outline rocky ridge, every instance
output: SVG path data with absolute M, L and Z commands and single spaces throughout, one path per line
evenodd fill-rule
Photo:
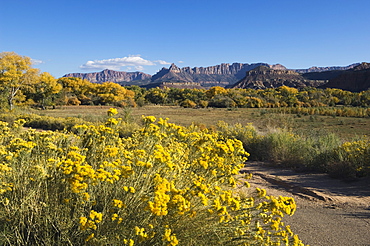
M 328 85 L 338 88 L 350 88 L 345 85 L 345 81 L 343 85 L 335 85 L 335 78 L 339 77 L 350 71 L 364 70 L 363 65 L 359 68 L 359 63 L 341 67 L 313 67 L 306 69 L 288 69 L 284 66 L 280 64 L 271 65 L 266 63 L 254 63 L 250 64 L 246 63 L 221 63 L 223 64 L 206 67 L 179 67 L 173 64 L 168 68 L 163 67 L 162 69 L 152 76 L 141 72 L 125 72 L 109 70 L 107 69 L 100 72 L 88 73 L 72 73 L 64 75 L 64 77 L 78 77 L 94 83 L 100 83 L 110 81 L 118 83 L 122 85 L 137 85 L 144 86 L 148 88 L 157 87 L 196 88 L 209 88 L 213 86 L 231 87 L 235 86 L 239 88 L 243 87 L 260 89 L 265 88 L 274 88 L 283 85 L 295 87 L 314 86 L 314 87 L 321 86 L 329 81 L 334 81 Z M 264 69 L 254 70 L 260 66 L 264 66 Z M 367 86 L 360 86 L 359 88 L 355 88 L 355 90 L 364 88 Z M 348 74 L 342 76 L 351 76 Z M 346 77 L 346 80 L 350 79 Z
M 244 88 L 257 89 L 276 88 L 282 86 L 287 86 L 291 87 L 300 88 L 308 86 L 316 87 L 323 84 L 328 81 L 322 80 L 309 80 L 305 78 L 299 73 L 292 70 L 276 70 L 266 66 L 260 66 L 247 72 L 246 76 L 242 79 L 233 85 L 229 86 L 231 88 Z
M 151 83 L 158 83 L 171 81 L 172 82 L 192 82 L 199 83 L 202 87 L 221 86 L 226 86 L 230 84 L 234 83 L 244 77 L 246 72 L 251 70 L 259 66 L 264 65 L 276 69 L 286 69 L 285 67 L 279 64 L 274 65 L 270 65 L 265 63 L 256 63 L 252 64 L 234 63 L 232 64 L 224 63 L 219 65 L 206 67 L 192 67 L 194 68 L 186 67 L 180 68 L 173 64 L 168 68 L 162 68 L 159 72 L 152 76 Z
M 128 82 L 142 80 L 149 80 L 152 76 L 148 74 L 141 72 L 129 72 L 117 71 L 106 69 L 100 72 L 86 73 L 70 73 L 63 76 L 64 77 L 75 77 L 87 80 L 93 83 L 101 83 L 109 81 L 112 82 L 119 83 L 124 82 Z
M 319 87 L 322 88 L 336 88 L 344 90 L 346 90 L 354 92 L 359 92 L 364 91 L 370 89 L 370 63 L 361 63 L 361 64 L 351 69 L 345 71 L 336 77 L 333 78 L 329 80 L 329 82 Z
M 341 71 L 351 69 L 361 64 L 359 63 L 355 63 L 347 66 L 336 66 L 322 67 L 318 67 L 314 66 L 307 69 L 291 69 L 294 71 L 300 73 L 305 73 L 322 72 L 331 71 L 335 70 L 339 70 Z

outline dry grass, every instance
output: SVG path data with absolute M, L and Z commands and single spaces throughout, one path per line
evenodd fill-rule
M 337 117 L 325 116 L 301 116 L 286 114 L 269 113 L 268 109 L 243 108 L 237 109 L 213 108 L 198 109 L 184 108 L 176 106 L 159 106 L 154 105 L 150 106 L 124 109 L 119 109 L 119 117 L 135 122 L 140 122 L 142 115 L 149 116 L 154 116 L 158 118 L 169 118 L 170 122 L 180 125 L 187 126 L 193 123 L 201 125 L 210 126 L 216 125 L 218 121 L 224 121 L 229 124 L 240 123 L 244 125 L 248 123 L 252 123 L 260 131 L 264 132 L 270 129 L 279 128 L 286 128 L 301 132 L 323 131 L 336 133 L 343 139 L 349 140 L 361 136 L 370 134 L 370 118 L 364 118 Z M 91 121 L 99 121 L 105 117 L 106 113 L 110 106 L 64 106 L 59 108 L 32 112 L 41 115 L 57 117 L 76 117 Z

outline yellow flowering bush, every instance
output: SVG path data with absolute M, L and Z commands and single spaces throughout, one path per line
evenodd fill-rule
M 349 142 L 345 142 L 337 148 L 333 150 L 334 154 L 332 155 L 335 157 L 327 166 L 328 172 L 334 176 L 336 176 L 348 178 L 352 178 L 370 175 L 370 143 L 369 139 L 365 138 L 360 140 Z
M 108 116 L 113 116 L 117 114 L 118 114 L 118 110 L 115 108 L 110 108 L 107 112 Z
M 195 126 L 183 127 L 170 123 L 165 119 L 160 119 L 150 116 L 143 118 L 143 127 L 126 138 L 120 137 L 117 130 L 120 126 L 120 119 L 110 118 L 104 125 L 76 125 L 72 132 L 64 133 L 47 131 L 37 132 L 33 130 L 21 131 L 0 122 L 0 244 L 21 245 L 81 245 L 85 244 L 98 245 L 289 245 L 303 245 L 297 236 L 280 219 L 285 215 L 292 215 L 296 208 L 293 198 L 268 196 L 264 189 L 251 189 L 245 181 L 236 179 L 239 170 L 244 166 L 249 154 L 244 150 L 242 142 L 215 131 L 201 130 Z M 114 116 L 116 112 L 110 109 L 109 115 Z

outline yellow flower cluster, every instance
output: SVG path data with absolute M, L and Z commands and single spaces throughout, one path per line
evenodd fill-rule
M 86 230 L 90 229 L 95 230 L 97 229 L 97 224 L 101 223 L 103 218 L 103 217 L 102 213 L 97 212 L 93 210 L 91 210 L 89 216 L 87 217 L 80 217 L 79 224 L 80 222 L 80 229 L 82 230 Z
M 117 114 L 118 114 L 118 110 L 115 108 L 110 108 L 107 112 L 108 116 L 113 116 Z
M 156 215 L 161 216 L 166 215 L 168 214 L 167 205 L 170 200 L 170 196 L 166 193 L 170 192 L 170 184 L 168 180 L 164 178 L 163 178 L 158 174 L 156 174 L 156 176 L 154 180 L 156 184 L 154 190 L 154 201 L 150 201 L 148 202 L 148 206 L 151 212 Z
M 179 243 L 179 241 L 177 239 L 175 234 L 173 234 L 171 229 L 165 229 L 165 233 L 163 237 L 163 241 L 166 242 L 168 242 L 168 245 L 173 246 L 178 245 Z
M 343 143 L 340 147 L 335 150 L 337 155 L 341 157 L 340 161 L 344 162 L 349 166 L 348 170 L 352 169 L 354 173 L 355 172 L 363 175 L 370 174 L 370 140 L 367 138 L 360 140 L 351 142 L 347 142 Z
M 16 223 L 23 226 L 21 219 L 33 212 L 32 216 L 41 216 L 49 220 L 34 220 L 45 229 L 45 234 L 54 235 L 56 231 L 50 230 L 50 221 L 55 225 L 60 225 L 66 233 L 54 243 L 67 244 L 71 242 L 75 244 L 88 243 L 99 245 L 174 245 L 190 243 L 200 245 L 216 244 L 227 245 L 277 245 L 285 242 L 290 245 L 302 245 L 295 234 L 281 222 L 281 217 L 287 214 L 292 215 L 296 209 L 294 199 L 281 197 L 269 197 L 262 189 L 239 196 L 234 187 L 242 185 L 235 176 L 245 164 L 248 154 L 244 149 L 241 141 L 227 137 L 219 132 L 206 129 L 200 129 L 196 126 L 184 127 L 169 123 L 167 119 L 160 119 L 151 116 L 143 118 L 143 128 L 132 133 L 131 137 L 120 138 L 115 126 L 120 125 L 120 119 L 108 119 L 107 124 L 75 126 L 70 133 L 23 131 L 17 131 L 0 122 L 0 133 L 6 134 L 0 140 L 0 201 L 8 201 L 7 209 L 0 208 L 0 223 Z M 117 113 L 116 109 L 110 109 L 107 115 L 112 116 Z M 33 228 L 29 226 L 20 229 Z

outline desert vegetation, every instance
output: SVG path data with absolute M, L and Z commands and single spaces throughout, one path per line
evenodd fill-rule
M 175 105 L 187 108 L 204 108 L 208 107 L 225 108 L 290 108 L 289 110 L 304 114 L 326 114 L 341 116 L 368 117 L 370 112 L 367 108 L 370 104 L 370 91 L 352 92 L 332 88 L 322 89 L 307 87 L 298 89 L 285 86 L 260 90 L 248 89 L 226 89 L 218 86 L 207 89 L 156 88 L 146 89 L 134 85 L 124 87 L 112 82 L 107 82 L 100 84 L 94 83 L 78 78 L 69 77 L 55 78 L 47 72 L 42 73 L 36 69 L 32 68 L 30 58 L 21 56 L 12 52 L 2 52 L 0 58 L 1 84 L 0 82 L 1 103 L 4 108 L 7 104 L 9 109 L 13 109 L 14 105 L 30 105 L 44 109 L 48 106 L 69 105 L 110 105 L 122 107 L 129 107 L 142 106 L 150 104 L 165 105 Z M 332 107 L 341 106 L 337 108 L 327 109 L 321 109 L 328 106 Z
M 182 127 L 151 116 L 142 118 L 142 127 L 132 132 L 131 137 L 121 138 L 116 129 L 121 125 L 121 119 L 112 116 L 118 112 L 113 108 L 108 111 L 109 116 L 104 124 L 98 125 L 87 124 L 75 125 L 72 130 L 63 132 L 47 131 L 23 130 L 22 126 L 26 121 L 22 119 L 14 121 L 12 125 L 1 122 L 1 187 L 0 228 L 2 245 L 80 245 L 84 244 L 101 245 L 206 245 L 210 243 L 222 245 L 273 245 L 282 243 L 302 246 L 301 240 L 280 219 L 285 215 L 292 215 L 296 209 L 293 198 L 268 196 L 263 189 L 251 189 L 245 179 L 236 180 L 235 176 L 246 160 L 249 154 L 243 149 L 243 144 L 238 140 L 226 137 L 217 131 L 212 131 L 194 126 Z
M 269 196 L 264 190 L 249 188 L 248 175 L 236 180 L 239 170 L 247 164 L 247 159 L 264 161 L 276 166 L 293 168 L 301 170 L 326 172 L 335 177 L 352 179 L 370 175 L 370 144 L 367 136 L 349 134 L 344 137 L 332 131 L 306 130 L 316 123 L 321 127 L 330 120 L 340 121 L 336 126 L 346 126 L 350 119 L 366 127 L 370 111 L 366 108 L 370 102 L 369 91 L 354 93 L 336 89 L 296 88 L 283 87 L 265 90 L 212 88 L 208 89 L 144 88 L 136 86 L 123 87 L 114 83 L 95 84 L 76 78 L 54 78 L 31 67 L 30 59 L 10 52 L 0 54 L 0 102 L 2 110 L 0 117 L 0 240 L 1 245 L 145 245 L 303 245 L 299 238 L 281 220 L 284 215 L 293 215 L 296 208 L 293 198 Z M 309 123 L 306 129 L 294 126 Z

